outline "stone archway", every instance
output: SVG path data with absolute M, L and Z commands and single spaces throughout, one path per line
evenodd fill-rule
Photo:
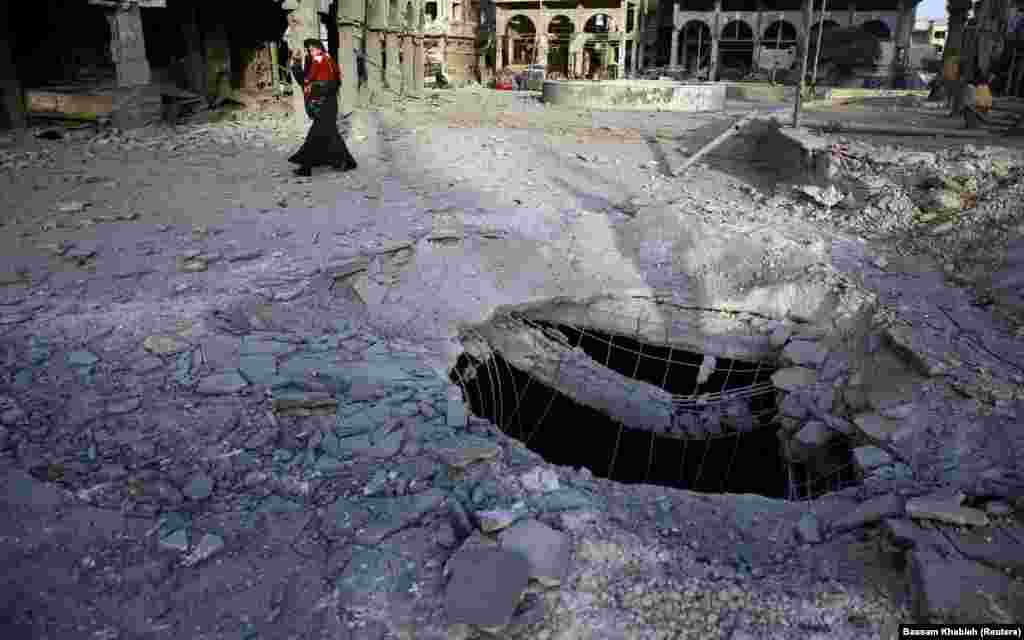
M 765 30 L 760 44 L 765 48 L 770 49 L 788 49 L 796 46 L 798 41 L 798 33 L 796 27 L 790 22 L 783 20 L 777 20 L 769 24 Z
M 583 29 L 584 33 L 603 34 L 607 34 L 613 29 L 613 23 L 611 18 L 608 14 L 598 13 L 591 16 L 586 22 Z
M 509 41 L 509 65 L 524 65 L 533 64 L 536 53 L 536 42 L 537 30 L 533 20 L 523 14 L 516 14 L 509 19 L 506 28 L 506 35 Z
M 581 72 L 586 77 L 604 77 L 610 64 L 614 64 L 618 57 L 617 45 L 610 42 L 609 33 L 614 31 L 615 25 L 610 15 L 603 13 L 595 13 L 586 20 L 583 29 L 584 33 L 589 34 L 581 52 L 582 58 Z
M 753 64 L 754 44 L 754 32 L 748 23 L 743 20 L 732 20 L 723 27 L 719 37 L 719 80 L 723 74 L 743 76 L 750 70 Z
M 679 43 L 679 60 L 681 65 L 690 70 L 698 70 L 707 66 L 710 61 L 712 34 L 710 26 L 702 20 L 691 20 L 685 24 L 680 32 Z
M 549 20 L 547 29 L 548 41 L 548 54 L 546 62 L 550 71 L 568 75 L 570 67 L 570 47 L 575 30 L 575 25 L 569 17 L 564 15 L 555 15 Z

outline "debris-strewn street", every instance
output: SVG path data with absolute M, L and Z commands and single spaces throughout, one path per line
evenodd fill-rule
M 39 129 L 0 138 L 0 468 L 2 478 L 0 635 L 6 638 L 549 638 L 895 638 L 897 623 L 916 619 L 1014 622 L 1024 613 L 1020 576 L 1024 525 L 1024 350 L 1020 269 L 1024 261 L 1024 159 L 1019 146 L 921 143 L 824 134 L 814 138 L 836 158 L 827 183 L 816 181 L 762 130 L 741 133 L 679 177 L 681 162 L 756 105 L 733 100 L 725 114 L 591 112 L 550 109 L 528 93 L 468 89 L 431 92 L 375 111 L 357 110 L 346 123 L 359 170 L 294 178 L 285 160 L 305 135 L 282 116 L 237 111 L 218 122 L 120 131 L 62 131 L 60 139 L 39 138 Z M 656 298 L 693 313 L 696 340 L 727 353 L 771 352 L 778 361 L 780 436 L 813 450 L 838 438 L 850 448 L 860 482 L 808 502 L 613 483 L 584 468 L 555 467 L 480 416 L 469 415 L 463 390 L 450 379 L 464 329 L 512 309 L 597 308 L 605 299 L 644 306 L 635 323 L 657 321 Z M 807 116 L 822 122 L 843 117 L 823 107 Z M 586 424 L 562 424 L 578 431 L 579 447 L 587 447 Z M 901 117 L 885 105 L 874 118 Z

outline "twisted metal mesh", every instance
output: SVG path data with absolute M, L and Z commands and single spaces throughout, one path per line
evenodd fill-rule
M 672 437 L 683 441 L 679 481 L 684 482 L 687 447 L 703 446 L 703 454 L 693 484 L 697 484 L 705 471 L 705 461 L 713 441 L 733 439 L 732 456 L 722 475 L 722 491 L 726 489 L 742 436 L 757 429 L 776 429 L 774 398 L 777 391 L 767 378 L 775 368 L 774 363 L 725 359 L 726 365 L 715 369 L 715 374 L 725 374 L 718 389 L 709 391 L 706 384 L 695 383 L 689 394 L 671 393 L 674 419 L 684 421 L 699 421 L 706 427 L 700 437 Z M 456 369 L 459 384 L 467 395 L 473 394 L 477 405 L 506 433 L 521 440 L 528 447 L 544 426 L 560 391 L 552 386 L 540 419 L 532 425 L 524 425 L 520 414 L 523 401 L 534 382 L 547 387 L 527 372 L 527 384 L 519 389 L 509 364 L 492 349 L 482 334 L 472 329 L 463 331 L 463 339 L 474 344 L 484 357 L 471 359 L 468 376 Z M 584 325 L 559 323 L 577 334 L 575 341 L 545 322 L 539 322 L 521 314 L 511 314 L 516 320 L 573 350 L 580 349 L 584 340 L 600 345 L 602 353 L 592 348 L 587 353 L 605 367 L 610 367 L 613 354 L 621 360 L 623 355 L 634 358 L 631 371 L 616 369 L 622 374 L 636 379 L 641 363 L 663 365 L 659 387 L 669 393 L 674 368 L 681 367 L 699 370 L 702 365 L 675 355 L 692 354 L 673 345 L 666 332 L 664 344 L 649 346 L 668 350 L 667 356 L 644 352 L 643 316 L 636 318 L 633 336 L 618 335 L 620 343 L 616 345 L 616 334 L 595 331 Z M 851 465 L 842 465 L 823 475 L 814 476 L 802 465 L 788 464 L 788 500 L 808 500 L 853 484 L 843 478 L 850 475 Z M 616 420 L 618 431 L 610 456 L 606 477 L 613 478 L 623 432 L 630 427 Z M 647 469 L 648 479 L 653 465 L 655 447 L 661 435 L 651 432 Z M 729 381 L 735 374 L 753 378 L 755 383 L 730 388 Z M 504 401 L 506 380 L 513 385 L 514 406 L 506 407 Z M 486 374 L 490 394 L 481 389 L 480 378 Z M 639 349 L 621 343 L 625 337 L 639 344 Z M 761 409 L 752 410 L 755 400 L 763 400 Z M 598 326 L 617 326 L 609 323 L 594 324 Z M 506 368 L 503 376 L 498 363 Z

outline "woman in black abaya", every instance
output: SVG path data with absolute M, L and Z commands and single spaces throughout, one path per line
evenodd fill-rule
M 301 176 L 310 176 L 312 167 L 316 166 L 329 165 L 341 171 L 356 169 L 357 165 L 340 134 L 337 124 L 338 112 L 338 90 L 343 79 L 340 68 L 325 50 L 319 40 L 309 39 L 304 42 L 307 54 L 304 66 L 301 62 L 301 55 L 297 51 L 292 60 L 292 73 L 304 89 L 306 111 L 313 123 L 302 146 L 288 161 L 299 165 L 294 174 Z

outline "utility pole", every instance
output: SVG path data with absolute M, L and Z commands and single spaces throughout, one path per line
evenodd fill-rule
M 809 54 L 810 36 L 810 26 L 813 21 L 813 4 L 814 0 L 804 0 L 803 41 L 802 60 L 800 70 L 800 77 L 794 104 L 792 125 L 795 129 L 799 126 L 799 122 L 802 99 L 806 86 L 806 78 Z
M 947 37 L 943 53 L 943 76 L 947 97 L 947 102 L 950 106 L 952 115 L 957 116 L 962 106 L 961 69 L 961 57 L 963 52 L 964 34 L 968 13 L 972 5 L 971 0 L 947 0 L 947 10 L 949 18 Z
M 818 67 L 820 59 L 820 51 L 828 0 L 822 0 L 822 7 L 819 18 L 817 38 L 812 75 L 812 86 L 816 88 Z

